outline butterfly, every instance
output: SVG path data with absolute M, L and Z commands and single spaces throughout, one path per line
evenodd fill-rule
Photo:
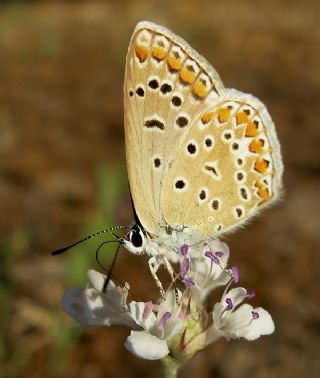
M 281 191 L 283 167 L 279 143 L 274 125 L 264 104 L 252 95 L 225 88 L 216 70 L 185 41 L 166 28 L 144 20 L 137 24 L 130 42 L 126 62 L 124 88 L 124 113 L 126 156 L 129 183 L 136 219 L 136 223 L 121 243 L 132 253 L 145 252 L 152 256 L 161 256 L 173 262 L 179 261 L 179 250 L 182 244 L 192 245 L 200 242 L 217 238 L 241 226 L 278 198 Z

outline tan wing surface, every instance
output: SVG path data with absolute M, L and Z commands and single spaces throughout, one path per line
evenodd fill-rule
M 146 22 L 141 22 L 137 26 L 133 34 L 127 55 L 124 90 L 126 154 L 129 182 L 135 209 L 142 224 L 150 233 L 159 233 L 159 225 L 164 223 L 160 194 L 163 190 L 164 181 L 171 164 L 180 165 L 176 159 L 179 147 L 186 135 L 190 135 L 191 125 L 195 125 L 196 121 L 201 113 L 216 103 L 224 89 L 221 81 L 215 70 L 184 41 L 165 28 Z M 169 210 L 169 217 L 177 221 L 181 216 L 175 218 Z M 170 186 L 170 193 L 166 193 L 165 197 L 173 192 Z M 180 197 L 179 203 L 185 203 Z
M 185 226 L 191 229 L 194 234 L 205 237 L 218 235 L 242 224 L 258 211 L 278 197 L 281 185 L 281 178 L 283 169 L 279 145 L 274 126 L 264 105 L 254 97 L 235 90 L 226 90 L 218 102 L 209 109 L 205 111 L 190 125 L 172 159 L 172 164 L 165 178 L 161 201 L 165 220 L 171 227 L 178 227 Z

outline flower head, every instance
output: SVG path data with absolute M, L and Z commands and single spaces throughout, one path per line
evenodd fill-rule
M 90 286 L 83 289 L 71 289 L 66 292 L 62 300 L 62 308 L 83 326 L 122 324 L 127 326 L 132 330 L 126 340 L 125 345 L 128 350 L 137 356 L 148 360 L 162 359 L 169 355 L 183 361 L 189 358 L 209 344 L 223 337 L 229 340 L 242 337 L 248 340 L 254 340 L 262 335 L 271 334 L 274 330 L 274 325 L 271 317 L 268 312 L 261 308 L 254 308 L 244 301 L 249 299 L 255 294 L 241 287 L 230 287 L 239 282 L 239 270 L 236 266 L 227 270 L 227 264 L 229 252 L 227 245 L 219 241 L 210 241 L 195 248 L 185 245 L 181 247 L 180 271 L 177 275 L 178 279 L 167 290 L 164 298 L 160 298 L 156 301 L 139 302 L 133 301 L 127 303 L 128 283 L 123 287 L 117 287 L 111 280 L 106 290 L 105 285 L 106 276 L 93 270 L 89 271 Z M 206 302 L 211 291 L 221 286 L 225 286 L 220 301 L 209 307 Z

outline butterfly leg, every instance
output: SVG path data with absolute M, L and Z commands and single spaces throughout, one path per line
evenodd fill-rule
M 162 298 L 165 298 L 165 292 L 163 288 L 162 284 L 157 275 L 157 272 L 162 262 L 160 262 L 157 258 L 157 256 L 154 256 L 150 258 L 148 262 L 149 264 L 149 268 L 157 286 L 160 291 Z
M 175 273 L 172 267 L 172 266 L 169 261 L 164 255 L 163 257 L 163 261 L 166 268 L 171 278 L 171 281 L 174 282 L 175 282 Z
M 126 281 L 124 285 L 121 289 L 120 287 L 120 292 L 122 295 L 121 301 L 123 306 L 126 310 L 128 310 L 127 299 L 130 288 L 130 286 Z
M 163 258 L 163 262 L 171 278 L 171 283 L 170 287 L 173 286 L 175 292 L 176 300 L 177 305 L 180 305 L 179 294 L 178 290 L 176 286 L 176 280 L 175 273 L 172 267 L 172 266 L 169 261 L 164 255 Z
M 164 264 L 171 278 L 171 283 L 174 287 L 174 289 L 176 293 L 177 302 L 178 304 L 178 297 L 179 297 L 177 289 L 175 285 L 176 278 L 175 277 L 175 273 L 168 259 L 164 256 L 159 255 L 161 256 L 154 256 L 149 259 L 149 267 L 152 275 L 158 288 L 159 288 L 162 298 L 165 298 L 165 292 L 163 288 L 162 284 L 157 275 L 157 272 L 159 268 L 162 264 Z
M 176 280 L 175 273 L 168 259 L 164 256 L 160 256 L 159 259 L 161 259 L 160 263 L 158 260 L 158 269 L 162 262 L 165 266 L 170 276 L 171 280 L 171 285 L 168 287 L 170 288 L 173 286 L 175 292 L 176 298 L 176 302 L 178 306 L 179 304 L 179 294 L 178 290 L 176 286 Z M 160 281 L 157 276 L 156 274 L 154 277 L 157 283 L 157 281 L 158 279 L 160 286 L 161 284 L 161 288 L 158 286 L 160 288 L 160 292 L 162 291 L 161 295 L 165 295 L 164 294 L 163 288 Z M 150 258 L 149 262 L 151 260 Z

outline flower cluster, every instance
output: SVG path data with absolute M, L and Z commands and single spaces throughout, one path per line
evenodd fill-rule
M 254 296 L 254 292 L 250 292 L 241 287 L 233 287 L 239 280 L 239 271 L 236 266 L 227 270 L 227 263 L 229 256 L 229 250 L 226 244 L 219 241 L 210 241 L 195 248 L 185 245 L 181 246 L 181 257 L 180 270 L 176 280 L 166 292 L 166 296 L 155 302 L 150 301 L 146 302 L 127 301 L 129 285 L 118 287 L 110 280 L 106 291 L 105 286 L 106 277 L 102 274 L 92 270 L 88 272 L 90 284 L 85 289 L 73 288 L 68 290 L 63 297 L 62 302 L 63 309 L 83 327 L 101 325 L 109 326 L 113 324 L 121 324 L 129 327 L 131 332 L 125 343 L 126 348 L 138 357 L 151 360 L 162 359 L 169 356 L 182 362 L 188 359 L 211 343 L 223 337 L 229 340 L 243 337 L 248 340 L 254 340 L 263 335 L 271 334 L 274 330 L 274 323 L 269 313 L 262 308 L 253 308 L 249 303 L 242 303 Z M 207 302 L 208 295 L 216 288 L 224 286 L 220 301 L 211 306 Z

